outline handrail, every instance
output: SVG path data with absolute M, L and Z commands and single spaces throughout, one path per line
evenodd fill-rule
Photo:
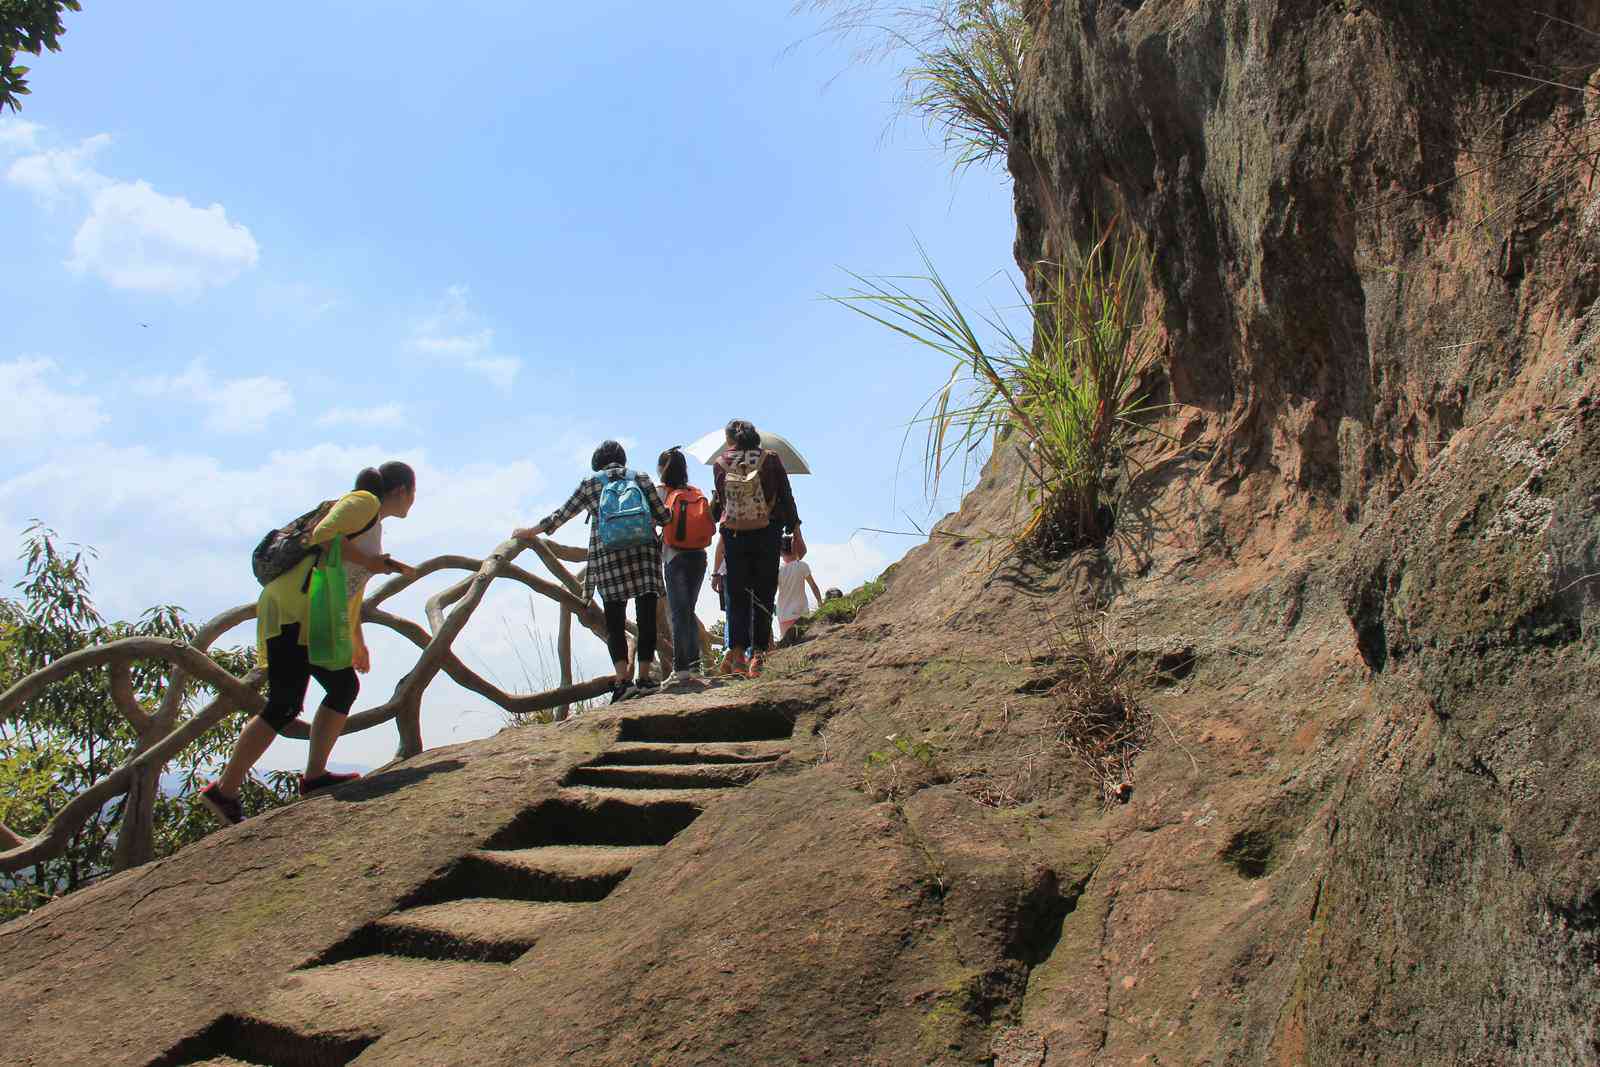
M 421 696 L 441 671 L 457 683 L 514 715 L 559 708 L 561 718 L 573 702 L 601 695 L 612 685 L 611 675 L 576 683 L 572 679 L 570 630 L 574 619 L 604 640 L 604 612 L 584 594 L 583 583 L 561 563 L 586 559 L 585 551 L 537 540 L 531 544 L 508 539 L 483 559 L 447 554 L 420 563 L 413 572 L 385 580 L 363 604 L 361 618 L 400 634 L 421 650 L 418 660 L 384 703 L 349 716 L 344 731 L 347 735 L 395 720 L 400 739 L 397 759 L 421 753 Z M 236 710 L 258 712 L 266 705 L 260 689 L 266 674 L 259 668 L 237 677 L 208 656 L 210 646 L 223 634 L 257 615 L 253 602 L 226 610 L 198 629 L 191 640 L 145 637 L 127 638 L 75 651 L 26 676 L 0 695 L 0 724 L 8 721 L 46 686 L 76 673 L 104 667 L 111 672 L 113 700 L 141 737 L 141 745 L 128 761 L 74 797 L 35 835 L 25 839 L 0 823 L 0 873 L 10 873 L 63 854 L 73 836 L 111 800 L 129 791 L 138 779 L 158 775 L 167 762 Z M 541 694 L 511 694 L 478 675 L 455 655 L 451 647 L 495 580 L 510 579 L 555 602 L 561 607 L 560 686 Z M 384 610 L 381 605 L 425 576 L 445 570 L 464 570 L 472 573 L 427 599 L 427 627 Z M 146 709 L 133 694 L 130 671 L 134 661 L 162 660 L 171 666 L 158 708 Z M 188 685 L 198 680 L 217 694 L 188 720 L 177 721 Z M 553 582 L 530 573 L 512 562 L 524 549 L 532 549 L 557 579 Z M 284 736 L 306 739 L 310 731 L 298 718 L 283 729 Z M 663 632 L 662 648 L 670 652 L 670 638 Z

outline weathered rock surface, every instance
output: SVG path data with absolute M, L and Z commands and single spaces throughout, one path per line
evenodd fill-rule
M 1302 769 L 1272 733 L 1271 711 L 1312 731 L 1319 716 L 1291 703 L 1253 717 L 1290 815 L 1267 823 L 1294 851 L 1261 880 L 1278 889 L 1303 865 L 1313 889 L 1269 904 L 1261 919 L 1278 935 L 1240 958 L 1235 1019 L 1212 1040 L 1171 1056 L 1220 1062 L 1577 1063 L 1600 1060 L 1600 943 L 1596 681 L 1593 586 L 1600 477 L 1593 369 L 1599 287 L 1592 187 L 1599 120 L 1600 11 L 1591 3 L 1362 2 L 1319 4 L 1274 0 L 1119 3 L 1051 3 L 1028 91 L 1027 136 L 1012 152 L 1019 199 L 1019 262 L 1046 256 L 1045 225 L 1123 212 L 1152 237 L 1172 352 L 1169 392 L 1196 453 L 1183 494 L 1158 495 L 1229 563 L 1218 579 L 1292 593 L 1271 674 L 1289 674 L 1358 712 L 1322 720 L 1320 741 L 1339 769 L 1318 779 Z M 1176 1004 L 1133 994 L 1119 1017 L 1171 1012 Z M 1069 1027 L 1074 1015 L 1030 994 L 1030 1016 Z M 1114 617 L 1161 593 L 1159 579 L 1112 606 Z M 1114 1039 L 1106 1053 L 1133 1061 L 1158 1046 Z M 1205 627 L 1178 607 L 1177 639 L 1192 644 Z M 1314 647 L 1340 667 L 1316 687 Z M 1372 678 L 1360 684 L 1347 655 L 1353 642 Z M 1341 600 L 1351 632 L 1332 624 L 1329 599 Z M 1195 919 L 1181 908 L 1166 928 L 1184 931 Z

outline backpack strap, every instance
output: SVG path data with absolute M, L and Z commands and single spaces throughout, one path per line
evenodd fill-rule
M 316 568 L 320 563 L 323 553 L 323 547 L 320 544 L 311 550 L 312 564 L 307 570 L 306 575 L 301 588 L 301 593 L 307 593 L 309 589 L 309 585 L 312 575 Z
M 308 569 L 306 577 L 302 585 L 301 592 L 304 593 L 308 592 L 312 573 L 320 564 L 324 551 L 324 546 L 320 545 L 312 547 L 310 551 L 313 557 L 312 567 Z M 379 511 L 375 512 L 373 517 L 359 530 L 347 536 L 351 538 L 360 536 L 369 530 L 378 523 L 381 513 L 381 506 Z M 328 502 L 332 505 L 338 501 Z M 327 510 L 332 511 L 331 505 Z M 325 513 L 322 518 L 326 517 Z

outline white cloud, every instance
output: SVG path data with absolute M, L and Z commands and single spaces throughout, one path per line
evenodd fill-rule
M 847 593 L 869 579 L 878 576 L 891 561 L 878 542 L 877 535 L 856 533 L 843 543 L 808 544 L 805 560 L 809 565 L 820 589 L 838 588 Z
M 227 434 L 260 432 L 273 417 L 293 411 L 294 401 L 291 387 L 281 379 L 259 376 L 222 381 L 215 378 L 204 360 L 196 359 L 180 375 L 145 379 L 137 384 L 138 391 L 151 396 L 175 396 L 190 400 L 204 409 L 204 428 L 210 432 Z
M 520 358 L 501 354 L 496 351 L 494 330 L 482 324 L 482 316 L 471 307 L 466 285 L 451 285 L 430 313 L 416 321 L 406 343 L 409 350 L 440 362 L 456 365 L 480 375 L 503 389 L 512 385 L 523 364 Z
M 190 297 L 204 289 L 227 284 L 258 263 L 259 246 L 246 226 L 230 220 L 222 204 L 198 207 L 183 196 L 161 194 L 146 182 L 112 179 L 93 168 L 92 160 L 111 140 L 101 133 L 70 147 L 36 151 L 14 161 L 6 171 L 6 180 L 52 205 L 75 199 L 86 199 L 89 211 L 74 235 L 69 269 L 80 274 L 93 274 L 115 288 Z M 11 138 L 26 148 L 37 147 L 39 128 L 35 126 Z
M 404 422 L 405 412 L 402 405 L 393 403 L 364 408 L 339 407 L 331 409 L 318 418 L 317 425 L 325 427 L 343 427 L 374 428 L 398 426 Z
M 84 140 L 74 147 L 41 151 L 15 160 L 6 172 L 6 178 L 12 184 L 29 191 L 44 202 L 53 204 L 78 194 L 91 193 L 105 187 L 110 181 L 90 166 L 92 158 L 112 141 L 109 135 L 99 134 Z
M 205 288 L 224 286 L 258 263 L 259 247 L 247 227 L 229 220 L 220 203 L 201 209 L 182 197 L 159 194 L 144 181 L 112 183 L 93 194 L 90 214 L 75 233 L 69 268 L 78 273 L 93 273 L 115 288 L 189 296 Z
M 45 447 L 63 439 L 91 436 L 109 421 L 97 397 L 65 390 L 58 386 L 74 384 L 53 360 L 34 357 L 0 363 L 0 444 L 10 448 L 30 446 Z
M 38 133 L 42 128 L 38 124 L 12 117 L 0 120 L 0 151 L 21 152 L 33 151 L 37 144 Z

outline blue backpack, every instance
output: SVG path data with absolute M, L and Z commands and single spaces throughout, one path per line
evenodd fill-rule
M 599 544 L 605 552 L 641 546 L 655 542 L 653 518 L 642 491 L 633 472 L 625 469 L 619 475 L 609 476 L 602 487 L 596 521 Z

